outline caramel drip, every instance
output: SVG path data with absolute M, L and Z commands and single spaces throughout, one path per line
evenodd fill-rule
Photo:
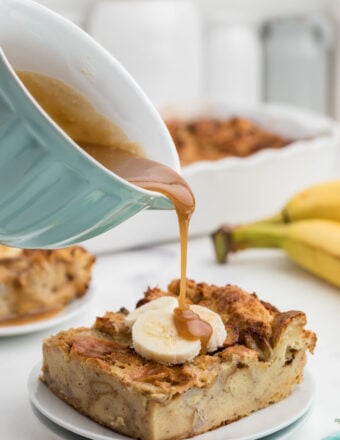
M 191 216 L 195 206 L 195 200 L 190 188 L 183 178 L 171 169 L 163 165 L 148 159 L 137 157 L 125 151 L 115 152 L 115 157 L 109 155 L 105 161 L 103 155 L 107 155 L 105 151 L 96 148 L 92 145 L 83 146 L 84 150 L 124 179 L 142 188 L 162 193 L 168 197 L 173 203 L 176 209 L 180 232 L 181 266 L 180 295 L 178 299 L 179 307 L 174 310 L 174 322 L 179 335 L 184 338 L 190 340 L 195 340 L 199 339 L 201 342 L 201 353 L 206 353 L 207 345 L 212 333 L 212 328 L 209 323 L 201 319 L 199 315 L 190 310 L 185 301 L 186 297 L 186 281 L 187 259 L 188 231 Z
M 185 301 L 186 292 L 187 251 L 189 222 L 195 207 L 195 199 L 189 186 L 181 176 L 170 168 L 162 164 L 143 157 L 143 153 L 139 146 L 129 141 L 124 133 L 118 127 L 97 111 L 90 102 L 76 91 L 61 81 L 44 75 L 32 72 L 18 72 L 19 77 L 31 94 L 40 105 L 61 128 L 90 155 L 108 169 L 131 183 L 144 189 L 162 193 L 172 201 L 175 207 L 179 223 L 181 256 L 180 269 L 181 275 L 179 301 L 179 306 L 174 313 L 174 321 L 179 334 L 187 339 L 201 339 L 203 353 L 212 332 L 211 326 L 188 308 Z
M 199 315 L 188 308 L 188 307 L 183 309 L 179 307 L 174 310 L 174 321 L 177 330 L 180 335 L 184 338 L 190 340 L 195 340 L 199 339 L 201 343 L 201 354 L 205 354 L 207 350 L 207 346 L 210 338 L 212 334 L 212 329 L 211 325 L 207 322 L 201 319 Z
M 180 283 L 179 304 L 179 308 L 184 311 L 187 307 L 185 302 L 186 296 L 186 287 L 187 257 L 188 237 L 188 233 L 191 214 L 187 215 L 183 214 L 180 210 L 176 209 L 178 220 L 179 225 L 180 241 L 181 266 L 180 279 Z M 176 327 L 180 334 L 183 336 L 180 332 L 175 320 Z
M 92 144 L 81 144 L 81 147 L 93 157 L 116 174 L 135 185 L 145 189 L 160 192 L 169 198 L 175 206 L 179 225 L 181 253 L 181 276 L 179 302 L 179 307 L 185 310 L 187 254 L 188 230 L 191 216 L 195 207 L 195 199 L 189 186 L 181 176 L 169 167 L 154 161 L 141 157 L 139 157 L 128 151 L 117 148 L 113 149 Z

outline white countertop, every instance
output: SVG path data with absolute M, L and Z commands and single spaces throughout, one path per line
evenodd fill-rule
M 279 251 L 248 251 L 232 256 L 229 266 L 218 265 L 214 262 L 212 246 L 208 238 L 191 240 L 189 247 L 188 276 L 198 281 L 204 281 L 220 285 L 235 283 L 247 290 L 257 292 L 260 298 L 271 302 L 281 310 L 300 309 L 306 312 L 308 319 L 308 327 L 318 334 L 318 343 L 314 356 L 309 356 L 307 367 L 316 380 L 316 395 L 311 414 L 304 425 L 293 436 L 293 440 L 318 440 L 337 432 L 340 440 L 340 425 L 336 425 L 335 418 L 340 418 L 340 291 L 301 270 L 292 263 Z M 52 329 L 21 336 L 4 337 L 0 339 L 0 439 L 5 440 L 55 440 L 61 438 L 41 424 L 33 413 L 29 403 L 27 389 L 27 378 L 31 369 L 41 358 L 41 342 L 43 338 L 62 328 L 81 325 L 91 325 L 97 315 L 103 314 L 107 310 L 115 310 L 122 306 L 132 308 L 148 285 L 165 287 L 167 283 L 179 275 L 179 244 L 168 244 L 160 246 L 107 255 L 98 257 L 94 270 L 93 282 L 96 290 L 94 299 L 88 310 L 79 317 Z

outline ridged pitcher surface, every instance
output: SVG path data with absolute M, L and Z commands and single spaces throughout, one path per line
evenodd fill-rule
M 110 172 L 79 148 L 49 117 L 32 98 L 16 75 L 15 70 L 26 70 L 45 74 L 58 79 L 73 87 L 93 104 L 97 111 L 119 126 L 131 141 L 140 145 L 148 157 L 179 170 L 179 162 L 175 147 L 161 118 L 135 82 L 117 61 L 84 32 L 48 9 L 28 0 L 0 0 L 0 235 L 0 243 L 23 248 L 51 248 L 69 245 L 95 236 L 117 225 L 143 209 L 173 209 L 172 203 L 164 196 L 137 188 Z

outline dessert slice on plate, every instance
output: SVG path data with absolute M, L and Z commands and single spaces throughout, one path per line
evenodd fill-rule
M 84 295 L 90 282 L 92 266 L 94 262 L 94 257 L 82 248 L 77 246 L 54 250 L 25 250 L 6 247 L 0 245 L 0 323 L 10 325 L 14 323 L 20 324 L 34 318 L 43 317 L 48 313 L 57 312 L 73 300 Z
M 189 306 L 212 326 L 212 335 L 205 352 L 198 350 L 197 356 L 179 341 L 178 335 L 165 333 L 161 323 L 173 333 L 171 321 L 163 318 L 165 313 L 172 314 L 177 301 L 172 301 L 178 296 L 179 282 L 174 280 L 165 292 L 157 288 L 148 290 L 135 311 L 129 313 L 124 308 L 117 313 L 109 312 L 103 317 L 98 318 L 92 328 L 71 329 L 50 337 L 44 341 L 42 379 L 53 392 L 72 406 L 99 423 L 126 435 L 145 440 L 181 439 L 199 434 L 239 419 L 288 396 L 296 384 L 302 381 L 307 349 L 312 353 L 316 342 L 316 334 L 305 329 L 306 315 L 300 311 L 279 312 L 276 308 L 235 286 L 218 287 L 202 283 L 188 282 L 187 295 Z M 140 330 L 140 322 L 147 322 L 144 333 Z M 185 350 L 189 360 L 182 358 Z M 163 338 L 167 337 L 156 346 L 157 340 Z

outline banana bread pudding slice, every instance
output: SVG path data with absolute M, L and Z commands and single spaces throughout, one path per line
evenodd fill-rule
M 23 322 L 30 318 L 49 312 L 61 310 L 65 305 L 74 299 L 85 295 L 91 276 L 91 269 L 94 262 L 94 257 L 82 248 L 77 246 L 54 250 L 24 250 L 0 246 L 0 323 L 10 324 L 14 319 L 16 323 Z
M 193 361 L 174 366 L 167 366 L 140 357 L 132 347 L 130 328 L 126 320 L 127 310 L 123 309 L 117 313 L 109 312 L 103 317 L 97 319 L 92 328 L 79 328 L 61 332 L 45 340 L 43 346 L 43 365 L 41 378 L 54 393 L 75 408 L 99 423 L 126 435 L 145 440 L 175 440 L 193 436 L 239 419 L 288 396 L 296 384 L 302 381 L 307 349 L 312 353 L 316 342 L 316 334 L 305 329 L 306 315 L 299 311 L 279 312 L 276 308 L 235 286 L 229 285 L 222 287 L 189 281 L 187 295 L 189 302 L 207 307 L 220 314 L 228 333 L 222 348 L 211 354 L 196 356 Z M 177 296 L 179 291 L 179 283 L 176 279 L 169 285 L 167 293 L 157 288 L 148 289 L 138 306 L 166 295 Z

